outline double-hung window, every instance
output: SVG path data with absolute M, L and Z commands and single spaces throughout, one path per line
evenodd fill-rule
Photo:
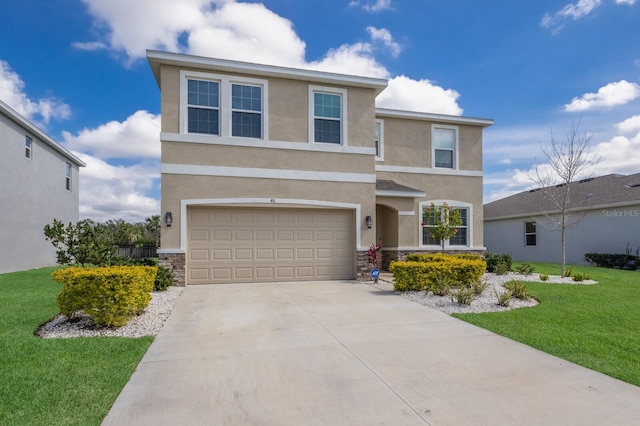
M 459 212 L 461 221 L 461 225 L 457 228 L 456 233 L 445 242 L 445 247 L 453 248 L 468 247 L 472 245 L 470 216 L 472 216 L 472 205 L 462 202 L 438 200 L 433 202 L 440 207 L 445 201 L 451 208 L 451 212 Z M 436 216 L 438 213 L 431 209 L 426 209 L 431 202 L 420 202 L 421 218 L 420 233 L 421 245 L 426 246 L 441 246 L 442 242 L 438 239 L 431 236 L 430 233 L 437 225 L 438 221 Z M 444 216 L 439 219 L 445 220 Z
M 267 80 L 262 80 L 196 72 L 182 71 L 183 85 L 182 123 L 181 128 L 183 133 L 213 135 L 221 137 L 235 137 L 263 139 L 267 138 L 266 100 L 267 92 Z
M 384 124 L 383 120 L 376 120 L 374 124 L 374 143 L 376 151 L 376 161 L 383 161 L 384 157 Z
M 468 208 L 453 208 L 452 211 L 459 211 L 461 220 L 461 224 L 454 236 L 450 238 L 449 243 L 452 246 L 468 246 Z
M 71 164 L 67 162 L 66 165 L 66 169 L 65 186 L 66 190 L 71 191 L 72 187 L 72 166 Z
M 457 169 L 457 163 L 458 128 L 451 126 L 433 126 L 432 131 L 433 161 L 434 167 L 439 168 Z
M 32 157 L 32 138 L 28 136 L 25 136 L 25 154 L 27 159 L 31 159 Z
M 220 83 L 216 81 L 208 81 L 204 80 L 188 79 L 187 84 L 188 133 L 195 133 L 220 135 Z
M 310 140 L 317 143 L 326 143 L 346 145 L 345 141 L 346 129 L 345 117 L 346 105 L 346 91 L 341 89 L 328 88 L 324 88 L 312 86 L 310 89 L 310 109 L 311 113 L 310 128 Z
M 525 227 L 525 245 L 528 246 L 536 246 L 537 241 L 536 240 L 536 222 L 534 221 L 528 221 L 524 223 Z

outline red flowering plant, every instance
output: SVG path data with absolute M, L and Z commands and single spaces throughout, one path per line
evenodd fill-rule
M 371 245 L 367 252 L 367 262 L 375 268 L 379 269 L 381 261 L 381 246 L 379 243 L 371 244 Z M 374 283 L 378 284 L 378 278 L 377 275 L 374 279 Z
M 423 217 L 427 220 L 428 223 L 422 222 L 421 227 L 427 227 L 427 231 L 430 237 L 440 241 L 443 253 L 445 248 L 445 242 L 458 233 L 458 229 L 462 224 L 462 220 L 459 209 L 452 209 L 445 201 L 442 205 L 437 206 L 432 202 L 430 207 L 425 208 Z

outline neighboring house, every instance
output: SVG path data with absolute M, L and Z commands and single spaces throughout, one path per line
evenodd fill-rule
M 571 215 L 566 232 L 566 262 L 570 264 L 586 264 L 584 257 L 585 253 L 624 253 L 628 247 L 634 252 L 640 245 L 640 173 L 628 176 L 615 174 L 586 179 L 569 185 L 572 202 L 570 211 Z M 561 236 L 558 211 L 545 196 L 545 189 L 535 189 L 517 194 L 484 205 L 484 216 L 485 244 L 489 252 L 510 254 L 515 260 L 559 263 L 561 259 Z M 560 185 L 549 190 L 561 190 L 565 188 Z
M 483 252 L 482 224 L 482 131 L 492 120 L 381 109 L 375 107 L 375 97 L 386 88 L 387 80 L 152 51 L 146 55 L 161 91 L 162 207 L 163 228 L 159 256 L 162 262 L 172 266 L 180 284 L 367 278 L 366 252 L 371 243 L 381 242 L 385 251 L 385 265 L 410 253 L 440 250 L 440 243 L 429 239 L 420 223 L 429 221 L 421 214 L 426 205 L 445 201 L 462 212 L 464 223 L 458 235 L 446 244 L 447 251 Z
M 46 240 L 42 229 L 55 218 L 67 223 L 77 221 L 79 212 L 79 167 L 86 166 L 83 162 L 3 102 L 0 100 L 0 148 L 2 152 L 0 159 L 0 204 L 1 208 L 0 227 L 0 273 L 24 270 L 56 264 L 55 248 Z

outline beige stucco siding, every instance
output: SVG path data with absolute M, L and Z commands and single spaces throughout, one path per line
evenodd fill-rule
M 162 236 L 162 248 L 180 248 L 180 242 L 181 200 L 189 199 L 210 200 L 248 198 L 274 199 L 274 207 L 287 207 L 286 199 L 322 201 L 327 202 L 355 204 L 361 207 L 361 220 L 368 215 L 375 216 L 375 184 L 319 181 L 305 181 L 281 179 L 264 179 L 229 177 L 217 177 L 185 175 L 162 174 L 162 212 L 171 211 L 176 225 L 166 229 Z M 362 231 L 362 244 L 367 245 L 375 241 L 375 227 L 369 230 L 362 222 L 355 225 L 360 226 Z M 292 204 L 288 206 L 298 208 L 305 206 L 300 204 Z M 318 206 L 306 206 L 312 208 L 323 208 Z M 216 205 L 213 201 L 210 205 Z
M 216 145 L 174 142 L 162 142 L 162 163 L 221 166 L 230 167 L 264 168 L 273 169 L 338 172 L 374 174 L 374 157 L 370 155 L 289 150 L 268 148 L 261 148 L 226 145 Z
M 384 161 L 378 164 L 428 168 L 432 167 L 431 133 L 433 125 L 438 123 L 431 121 L 407 118 L 383 117 L 384 123 Z M 463 124 L 454 125 L 446 124 L 458 128 L 458 170 L 478 171 L 482 170 L 482 127 Z
M 375 115 L 375 91 L 372 89 L 340 86 L 336 85 L 328 86 L 316 83 L 278 78 L 264 78 L 236 73 L 230 74 L 222 72 L 212 71 L 212 75 L 227 75 L 266 80 L 268 88 L 267 100 L 268 104 L 267 112 L 269 125 L 268 132 L 269 140 L 292 142 L 309 143 L 309 87 L 313 86 L 343 89 L 347 91 L 346 107 L 347 111 L 347 146 L 373 147 L 373 122 Z M 162 131 L 169 133 L 180 133 L 180 68 L 164 65 L 161 69 L 161 92 Z M 201 73 L 207 71 L 199 69 L 191 71 Z

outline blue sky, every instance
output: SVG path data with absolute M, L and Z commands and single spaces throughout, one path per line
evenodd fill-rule
M 378 106 L 495 119 L 495 124 L 484 132 L 484 194 L 485 203 L 531 187 L 530 172 L 535 163 L 544 165 L 541 147 L 549 142 L 551 130 L 558 139 L 566 137 L 572 122 L 580 122 L 580 130 L 592 135 L 592 146 L 601 159 L 596 174 L 639 172 L 640 162 L 640 0 L 511 1 L 443 0 L 266 0 L 258 3 L 233 0 L 46 0 L 0 3 L 0 98 L 81 157 L 89 166 L 81 170 L 80 215 L 102 221 L 113 218 L 137 221 L 159 212 L 159 91 L 145 58 L 145 48 L 215 57 L 388 78 L 389 86 L 377 99 Z

